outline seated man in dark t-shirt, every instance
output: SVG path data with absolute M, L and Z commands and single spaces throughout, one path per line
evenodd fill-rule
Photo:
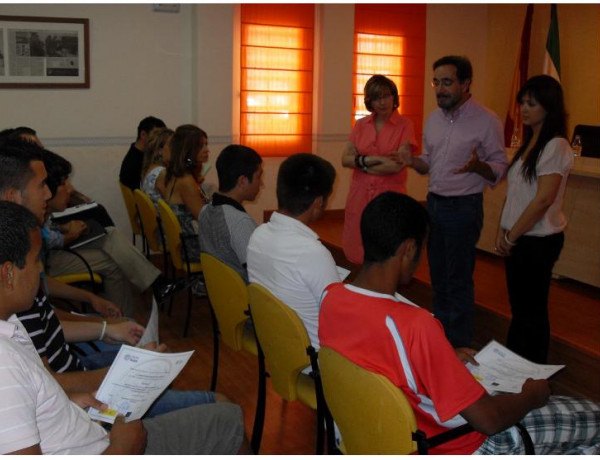
M 119 177 L 120 182 L 133 190 L 140 188 L 140 182 L 144 153 L 149 139 L 155 129 L 167 127 L 162 120 L 152 116 L 148 116 L 139 123 L 137 130 L 137 138 L 135 142 L 131 144 L 130 148 L 127 153 L 122 162 Z

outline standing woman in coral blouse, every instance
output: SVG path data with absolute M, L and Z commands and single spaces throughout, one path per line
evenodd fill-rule
M 346 257 L 351 263 L 362 264 L 364 255 L 360 230 L 360 221 L 363 210 L 370 201 L 385 191 L 406 192 L 406 179 L 407 173 L 399 158 L 404 151 L 412 152 L 416 150 L 414 128 L 412 122 L 398 113 L 399 99 L 397 87 L 393 81 L 382 75 L 374 75 L 367 82 L 364 89 L 364 100 L 366 108 L 372 114 L 357 121 L 343 154 L 342 166 L 354 169 L 345 209 L 345 221 L 343 235 L 343 249 Z
M 550 332 L 548 313 L 548 298 L 552 269 L 563 247 L 564 237 L 563 231 L 567 224 L 562 208 L 567 178 L 574 162 L 572 151 L 566 137 L 566 118 L 562 88 L 554 78 L 545 75 L 530 78 L 520 90 L 517 96 L 524 126 L 524 141 L 511 162 L 507 175 L 508 187 L 496 242 L 496 251 L 505 258 L 505 267 L 512 317 L 507 339 L 507 347 L 528 359 L 540 363 L 546 363 Z

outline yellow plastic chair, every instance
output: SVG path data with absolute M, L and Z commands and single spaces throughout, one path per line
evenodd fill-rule
M 384 376 L 363 369 L 328 347 L 320 347 L 319 360 L 324 396 L 330 411 L 342 435 L 343 443 L 341 449 L 345 454 L 368 455 L 374 454 L 403 455 L 417 451 L 417 445 L 411 435 L 418 430 L 414 413 L 404 394 Z
M 148 250 L 163 254 L 163 265 L 165 273 L 168 273 L 168 255 L 166 249 L 166 245 L 164 233 L 162 226 L 162 221 L 154 204 L 149 196 L 142 189 L 136 189 L 133 193 L 135 203 L 140 219 L 141 229 L 147 243 Z M 149 251 L 147 251 L 147 256 L 149 256 Z
M 53 277 L 55 279 L 66 284 L 82 284 L 87 283 L 91 285 L 102 286 L 103 281 L 100 275 L 96 273 L 92 273 L 91 278 L 89 273 L 78 273 L 62 275 L 57 276 Z
M 119 181 L 120 188 L 126 208 L 132 230 L 132 236 L 134 246 L 136 241 L 136 235 L 140 235 L 143 240 L 144 249 L 146 244 L 141 228 L 138 213 L 136 207 L 133 193 L 131 189 Z
M 293 401 L 297 400 L 317 411 L 317 453 L 323 453 L 323 430 L 325 418 L 327 411 L 322 396 L 317 358 L 317 353 L 311 345 L 307 331 L 302 321 L 294 311 L 260 285 L 252 283 L 248 287 L 248 292 L 251 311 L 257 338 L 263 351 L 274 391 L 287 401 Z M 306 375 L 300 371 L 311 366 L 311 375 Z
M 429 438 L 418 428 L 413 410 L 404 393 L 384 376 L 362 368 L 332 349 L 324 346 L 319 350 L 319 361 L 324 397 L 331 413 L 338 426 L 343 440 L 340 448 L 344 453 L 354 455 L 371 455 L 375 454 L 394 455 L 404 455 L 414 453 L 427 454 L 429 449 L 474 431 L 472 427 L 466 424 Z M 526 429 L 521 424 L 515 424 L 523 439 L 526 454 L 534 454 L 533 443 Z
M 103 288 L 103 279 L 98 273 L 94 272 L 85 258 L 78 252 L 72 249 L 66 248 L 56 248 L 51 251 L 64 251 L 69 253 L 80 260 L 85 265 L 85 271 L 82 272 L 66 274 L 52 277 L 53 278 L 66 284 L 75 285 L 86 285 L 90 286 L 93 292 L 97 293 L 99 288 Z
M 258 345 L 252 328 L 248 327 L 249 318 L 248 292 L 246 284 L 239 273 L 215 257 L 206 253 L 201 253 L 201 261 L 209 300 L 217 320 L 219 333 L 225 345 L 235 351 L 244 350 L 258 357 L 259 378 L 257 406 L 251 444 L 254 453 L 258 453 L 262 436 L 266 390 L 264 366 L 264 357 Z M 215 388 L 217 379 L 219 354 L 219 344 L 217 339 L 214 344 L 213 367 L 213 383 Z
M 191 288 L 193 275 L 202 273 L 202 266 L 200 262 L 192 262 L 187 255 L 186 247 L 182 242 L 187 238 L 197 238 L 197 235 L 187 235 L 182 233 L 181 226 L 177 217 L 167 203 L 161 198 L 158 203 L 158 212 L 161 219 L 165 236 L 166 246 L 169 253 L 174 270 L 173 273 L 175 278 L 177 271 L 185 273 L 187 278 L 188 302 L 188 306 L 184 329 L 184 337 L 187 336 L 191 314 L 192 300 L 192 292 Z M 214 330 L 215 335 L 218 332 Z
M 103 289 L 103 280 L 100 274 L 94 272 L 85 258 L 75 250 L 67 248 L 62 248 L 58 249 L 56 248 L 51 251 L 65 251 L 80 259 L 86 269 L 84 272 L 71 273 L 62 275 L 54 276 L 53 278 L 63 283 L 83 288 L 87 287 L 91 288 L 92 292 L 96 294 Z

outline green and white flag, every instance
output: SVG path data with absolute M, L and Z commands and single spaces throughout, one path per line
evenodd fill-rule
M 551 18 L 546 45 L 546 49 L 543 66 L 543 73 L 551 76 L 560 82 L 560 53 L 559 34 L 557 10 L 557 4 L 551 4 Z

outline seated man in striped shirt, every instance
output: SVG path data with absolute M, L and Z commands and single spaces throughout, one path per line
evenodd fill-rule
M 125 422 L 122 417 L 117 418 L 109 434 L 100 424 L 91 420 L 84 409 L 91 406 L 100 409 L 103 405 L 90 394 L 66 393 L 46 370 L 16 314 L 28 309 L 40 283 L 42 241 L 39 223 L 34 215 L 24 207 L 7 201 L 0 201 L 0 414 L 0 454 L 92 454 L 233 454 L 240 451 L 243 441 L 243 419 L 240 407 L 228 403 L 189 407 L 149 419 Z
M 77 342 L 95 340 L 99 338 L 121 343 L 136 344 L 145 328 L 131 322 L 108 324 L 99 318 L 81 318 L 53 308 L 43 294 L 38 297 L 29 310 L 18 312 L 35 346 L 47 366 L 66 391 L 76 391 L 91 392 L 97 389 L 107 371 L 107 367 L 94 371 L 86 371 L 79 359 L 67 345 L 67 341 Z M 39 147 L 29 144 L 23 143 L 18 145 L 0 147 L 0 199 L 23 205 L 36 216 L 39 226 L 43 225 L 46 208 L 46 200 L 51 196 L 45 182 L 47 176 Z M 151 410 L 151 415 L 168 412 L 179 408 L 225 400 L 225 396 L 203 391 L 175 391 L 171 390 L 164 393 Z M 66 285 L 48 277 L 44 277 L 45 283 L 44 289 L 54 296 L 76 301 L 86 301 L 89 295 L 92 300 L 98 297 L 86 291 Z

